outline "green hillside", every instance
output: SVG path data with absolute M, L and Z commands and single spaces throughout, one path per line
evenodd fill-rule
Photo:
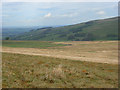
M 117 40 L 118 38 L 118 18 L 116 17 L 112 18 L 97 20 L 91 21 L 78 24 L 66 26 L 58 27 L 53 28 L 53 27 L 42 28 L 30 31 L 30 32 L 25 33 L 22 35 L 17 36 L 10 39 L 17 40 L 34 40 L 51 41 L 85 41 L 102 40 Z

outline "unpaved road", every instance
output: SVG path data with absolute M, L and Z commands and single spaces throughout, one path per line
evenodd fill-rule
M 57 48 L 42 49 L 34 48 L 14 48 L 6 47 L 2 47 L 2 52 L 15 53 L 21 54 L 34 55 L 46 56 L 50 57 L 61 58 L 73 60 L 87 61 L 94 62 L 102 63 L 117 64 L 118 62 L 118 42 L 116 41 L 98 42 L 99 41 L 95 42 L 67 42 L 67 44 L 72 44 L 72 46 L 65 46 Z M 64 43 L 66 42 L 61 42 Z

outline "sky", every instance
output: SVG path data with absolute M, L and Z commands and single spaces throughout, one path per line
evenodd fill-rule
M 118 16 L 118 2 L 3 2 L 2 5 L 2 26 L 5 27 L 24 27 L 41 26 L 49 26 L 68 25 L 80 23 L 92 20 L 100 19 L 109 18 L 113 17 Z

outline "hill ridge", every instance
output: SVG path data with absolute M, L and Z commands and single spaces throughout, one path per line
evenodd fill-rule
M 77 24 L 65 26 L 57 27 L 49 27 L 37 29 L 33 30 L 29 32 L 27 32 L 22 35 L 18 35 L 10 39 L 15 40 L 33 40 L 50 41 L 85 41 L 102 40 L 117 40 L 118 38 L 118 17 L 114 17 L 112 18 L 102 19 L 98 20 L 94 20 L 90 21 Z

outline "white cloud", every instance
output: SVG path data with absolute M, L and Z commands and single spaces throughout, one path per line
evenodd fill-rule
M 46 14 L 44 17 L 46 18 L 51 17 L 52 14 L 50 13 Z
M 97 14 L 102 15 L 106 14 L 105 13 L 104 11 L 98 11 Z

